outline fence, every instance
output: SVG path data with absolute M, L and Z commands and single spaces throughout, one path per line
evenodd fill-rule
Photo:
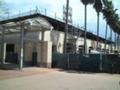
M 98 72 L 103 71 L 101 72 L 116 73 L 120 73 L 120 57 L 117 55 L 103 54 L 105 55 L 95 54 L 82 55 L 80 54 L 53 54 L 52 59 L 52 65 L 53 69 L 54 67 L 66 69 L 71 69 L 78 70 L 87 71 Z

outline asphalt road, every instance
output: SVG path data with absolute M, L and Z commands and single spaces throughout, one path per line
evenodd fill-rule
M 51 73 L 41 74 L 33 75 L 20 77 L 12 78 L 1 80 L 0 81 L 0 90 L 120 90 L 120 75 L 103 74 L 99 74 L 91 73 L 92 74 L 82 73 L 71 72 L 63 71 L 55 71 Z

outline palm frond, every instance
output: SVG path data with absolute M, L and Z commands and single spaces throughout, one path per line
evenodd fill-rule
M 102 10 L 102 4 L 101 0 L 95 0 L 95 2 L 93 6 L 95 8 L 96 12 L 101 12 Z
M 94 0 L 81 0 L 81 1 L 84 5 L 93 4 L 94 2 Z

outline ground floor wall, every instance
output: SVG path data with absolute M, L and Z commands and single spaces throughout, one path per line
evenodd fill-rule
M 38 43 L 37 46 L 37 62 L 38 66 L 45 67 L 51 67 L 51 64 L 52 60 L 51 62 L 52 56 L 52 43 L 50 42 L 44 42 L 42 43 Z
M 52 43 L 47 41 L 43 41 L 45 42 L 25 42 L 24 45 L 24 64 L 29 65 L 34 65 L 44 67 L 51 67 L 51 63 L 52 49 Z M 12 61 L 14 63 L 19 63 L 20 48 L 20 44 L 18 43 L 6 43 L 6 48 L 5 46 L 6 50 L 5 52 L 6 54 L 6 62 L 11 62 L 11 58 L 12 59 L 14 59 L 10 56 L 12 55 L 14 57 L 13 55 L 17 55 L 17 58 L 13 60 Z M 14 48 L 14 50 L 8 52 L 7 49 L 9 48 L 10 50 L 10 47 L 9 47 L 7 47 L 11 45 L 15 47 L 11 47 L 11 48 Z

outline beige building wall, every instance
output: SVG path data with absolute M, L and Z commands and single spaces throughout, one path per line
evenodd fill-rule
M 51 31 L 49 30 L 50 31 L 45 31 L 44 34 L 44 41 L 51 41 L 50 35 Z M 39 40 L 41 40 L 42 36 L 42 32 L 40 31 L 39 30 L 38 39 Z
M 24 38 L 24 61 L 27 62 L 32 61 L 32 56 L 33 52 L 37 52 L 39 53 L 38 56 L 40 53 L 39 49 L 40 47 L 41 49 L 41 46 L 36 43 L 39 43 L 41 40 L 41 32 L 27 32 L 27 33 Z M 51 63 L 51 55 L 52 57 L 51 53 L 52 47 L 52 43 L 50 42 L 51 40 L 50 35 L 50 31 L 46 31 L 44 37 L 44 41 L 46 41 L 44 45 L 44 56 L 43 60 L 45 64 L 45 60 L 46 61 L 49 63 Z M 18 33 L 14 34 L 10 34 L 5 36 L 5 42 L 8 44 L 14 44 L 15 46 L 15 53 L 18 53 L 18 58 L 19 60 L 20 48 L 20 34 Z M 38 59 L 40 59 L 39 56 Z M 37 47 L 39 46 L 39 48 Z
M 101 42 L 101 49 L 104 49 L 105 48 L 105 44 Z
M 51 37 L 50 38 L 53 45 L 57 47 L 56 48 L 57 53 L 63 53 L 64 41 L 64 33 L 59 31 L 53 30 L 52 30 L 50 34 Z
M 24 44 L 24 60 L 27 61 L 32 61 L 33 48 L 33 44 L 30 42 L 28 42 Z
M 83 45 L 84 43 L 83 38 L 78 38 L 76 41 L 76 50 L 79 51 L 79 46 Z
M 39 41 L 38 35 L 39 37 L 40 32 L 29 32 L 25 35 L 24 40 L 24 61 L 27 62 L 31 61 L 32 59 L 32 53 L 35 52 L 35 46 L 36 44 L 35 43 Z M 17 32 L 16 34 L 10 34 L 5 36 L 5 40 L 7 44 L 14 44 L 15 46 L 15 53 L 18 53 L 18 58 L 19 60 L 20 50 L 20 36 Z
M 51 67 L 51 65 L 52 59 L 51 61 L 52 57 L 52 43 L 50 42 L 45 41 L 44 43 L 43 41 L 43 47 L 41 42 L 37 44 L 37 61 L 39 66 L 44 67 Z
M 33 47 L 33 43 L 29 42 L 25 42 L 27 43 L 24 43 L 24 61 L 27 62 L 31 61 L 32 59 Z M 18 53 L 19 56 L 20 53 L 20 45 L 16 43 L 15 44 L 15 53 Z
M 87 53 L 89 53 L 89 47 L 93 46 L 91 44 L 91 40 L 89 39 L 86 40 L 87 44 Z

